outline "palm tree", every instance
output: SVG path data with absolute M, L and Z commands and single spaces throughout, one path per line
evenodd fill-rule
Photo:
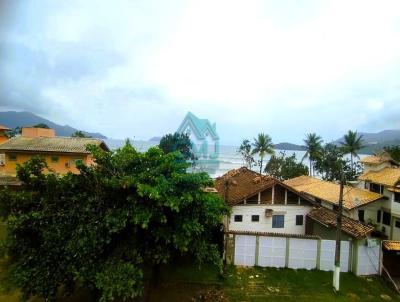
M 350 154 L 351 160 L 351 167 L 353 170 L 353 157 L 358 157 L 358 151 L 364 147 L 363 142 L 363 135 L 358 135 L 357 131 L 353 131 L 349 130 L 347 134 L 344 135 L 344 142 L 339 142 L 342 146 L 342 150 L 344 154 Z
M 306 135 L 306 139 L 304 141 L 306 149 L 306 152 L 304 156 L 303 155 L 303 160 L 308 157 L 309 158 L 310 172 L 310 176 L 313 176 L 314 173 L 313 168 L 315 160 L 317 159 L 321 151 L 322 147 L 322 142 L 323 142 L 322 138 L 315 133 L 310 133 Z
M 270 154 L 270 155 L 274 154 L 274 145 L 273 145 L 271 137 L 268 135 L 263 133 L 259 133 L 257 138 L 254 138 L 254 142 L 253 145 L 254 149 L 252 150 L 252 154 L 258 154 L 260 158 L 260 174 L 262 173 L 263 161 L 265 155 Z

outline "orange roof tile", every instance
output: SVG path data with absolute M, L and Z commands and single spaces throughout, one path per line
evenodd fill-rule
M 394 251 L 400 251 L 400 241 L 386 240 L 385 239 L 382 243 L 384 248 L 387 250 Z
M 374 227 L 362 223 L 358 221 L 342 215 L 342 223 L 341 230 L 346 233 L 356 238 L 364 237 L 373 231 Z M 306 216 L 320 223 L 329 227 L 337 228 L 337 215 L 334 211 L 321 207 L 311 211 Z
M 248 169 L 245 167 L 238 169 L 234 169 L 229 171 L 220 177 L 216 178 L 215 182 L 215 186 L 220 196 L 225 199 L 227 203 L 231 206 L 253 195 L 262 190 L 272 186 L 278 181 L 273 178 L 268 176 L 262 175 L 258 173 Z
M 108 148 L 102 140 L 93 138 L 69 137 L 26 137 L 21 136 L 17 137 L 13 137 L 0 145 L 0 151 L 15 151 L 38 152 L 50 152 L 71 153 L 86 154 L 91 153 L 86 150 L 87 145 L 93 144 L 94 145 L 101 146 L 103 149 L 108 150 Z
M 394 187 L 400 180 L 400 168 L 388 167 L 378 171 L 369 171 L 365 173 L 364 173 L 358 178 L 361 180 L 381 184 L 387 186 Z
M 300 176 L 286 181 L 283 183 L 298 191 L 333 204 L 339 204 L 339 199 L 340 185 L 336 183 L 325 181 L 308 176 Z M 386 197 L 379 194 L 366 190 L 348 186 L 344 186 L 343 201 L 343 207 L 349 210 Z

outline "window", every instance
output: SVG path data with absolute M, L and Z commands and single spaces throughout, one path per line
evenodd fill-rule
M 394 202 L 396 202 L 400 203 L 400 193 L 396 192 L 394 194 Z
M 296 225 L 303 225 L 303 219 L 304 219 L 303 215 L 296 215 Z
M 82 162 L 84 161 L 80 158 L 77 158 L 73 160 L 75 164 L 76 165 L 84 163 Z
M 56 163 L 58 162 L 59 158 L 58 156 L 52 156 L 51 158 L 51 162 Z
M 284 215 L 273 215 L 272 220 L 272 228 L 284 228 Z
M 400 228 L 400 221 L 398 220 L 396 220 L 395 223 L 395 227 Z
M 383 214 L 382 223 L 388 226 L 392 225 L 391 224 L 391 214 L 387 212 L 384 211 Z
M 365 214 L 364 210 L 358 210 L 358 220 L 362 222 L 364 222 L 364 214 Z
M 370 191 L 377 193 L 378 193 L 382 194 L 383 192 L 383 187 L 381 185 L 373 183 L 370 183 Z
M 339 210 L 339 206 L 337 205 L 333 205 L 332 208 L 332 210 L 338 212 Z
M 0 165 L 5 165 L 5 154 L 0 154 Z
M 243 220 L 243 216 L 241 215 L 235 215 L 234 217 L 234 221 L 237 222 L 242 222 Z
M 251 221 L 254 222 L 259 222 L 259 215 L 252 215 L 251 217 Z
M 378 210 L 377 213 L 377 223 L 380 223 L 381 221 L 381 210 Z
M 11 154 L 8 156 L 10 161 L 17 161 L 17 155 L 15 154 Z

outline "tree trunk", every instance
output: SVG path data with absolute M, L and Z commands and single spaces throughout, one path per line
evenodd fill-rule
M 152 269 L 152 271 L 148 286 L 148 287 L 145 293 L 144 300 L 145 301 L 147 302 L 150 301 L 151 296 L 151 292 L 157 288 L 159 283 L 160 265 L 161 264 L 155 264 Z
M 350 153 L 351 157 L 351 168 L 352 172 L 354 172 L 353 159 L 353 155 L 354 154 Z
M 310 167 L 309 174 L 311 177 L 312 175 L 312 166 L 311 159 L 309 159 L 309 167 L 310 165 L 309 169 Z
M 263 159 L 261 156 L 260 163 L 260 176 L 262 173 Z

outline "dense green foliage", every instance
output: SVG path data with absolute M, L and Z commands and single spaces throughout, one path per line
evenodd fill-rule
M 140 296 L 143 292 L 143 279 L 144 269 L 166 263 L 175 255 L 190 255 L 199 262 L 206 261 L 222 263 L 216 244 L 211 241 L 212 231 L 219 227 L 223 216 L 229 211 L 218 195 L 204 192 L 204 187 L 214 184 L 206 173 L 186 173 L 187 163 L 179 152 L 165 154 L 158 148 L 151 148 L 145 153 L 138 153 L 128 142 L 124 147 L 113 152 L 107 152 L 95 147 L 90 147 L 97 164 L 89 167 L 78 165 L 80 173 L 60 176 L 51 173 L 43 174 L 47 168 L 44 160 L 36 157 L 18 168 L 18 176 L 24 183 L 22 191 L 4 191 L 0 194 L 1 216 L 7 219 L 7 236 L 3 246 L 10 263 L 9 277 L 12 283 L 20 289 L 25 298 L 35 295 L 54 301 L 57 290 L 62 286 L 66 294 L 70 293 L 77 284 L 99 293 L 100 301 Z
M 323 179 L 331 181 L 341 179 L 341 173 L 343 172 L 345 176 L 346 180 L 351 181 L 352 180 L 356 180 L 360 174 L 362 170 L 361 163 L 351 163 L 351 161 L 343 158 L 343 149 L 332 143 L 328 143 L 321 149 L 319 155 L 315 160 L 315 170 L 320 173 Z
M 50 129 L 50 127 L 46 124 L 42 123 L 41 123 L 34 125 L 33 128 L 41 128 Z
M 363 142 L 363 137 L 362 135 L 358 135 L 357 131 L 353 131 L 349 130 L 347 134 L 344 135 L 344 142 L 341 142 L 343 154 L 350 154 L 351 160 L 351 166 L 353 169 L 353 157 L 358 157 L 358 152 L 364 147 Z
M 266 134 L 262 133 L 259 133 L 257 137 L 258 138 L 254 138 L 252 154 L 258 154 L 259 157 L 258 164 L 260 168 L 260 174 L 262 173 L 263 169 L 263 163 L 264 157 L 268 154 L 273 155 L 274 153 L 274 145 L 270 136 Z
M 255 165 L 255 162 L 252 151 L 252 146 L 249 140 L 248 139 L 244 139 L 239 147 L 237 151 L 242 157 L 245 163 L 247 168 L 250 169 Z
M 6 132 L 7 137 L 10 138 L 14 137 L 21 134 L 22 130 L 23 129 L 19 126 L 18 126 L 13 129 L 11 129 L 7 131 Z
M 285 156 L 285 152 L 280 152 L 280 155 L 272 155 L 270 159 L 266 165 L 265 170 L 266 173 L 275 177 L 281 180 L 285 180 L 289 179 L 303 175 L 308 175 L 308 167 L 301 162 L 298 162 L 294 153 L 290 156 Z
M 384 151 L 388 153 L 392 159 L 398 163 L 400 163 L 400 145 L 394 145 L 390 146 L 384 147 Z
M 71 137 L 76 137 L 87 138 L 91 138 L 91 136 L 85 134 L 83 131 L 78 130 L 71 134 Z
M 306 135 L 306 139 L 304 139 L 305 146 L 306 148 L 306 152 L 303 158 L 303 159 L 308 157 L 309 159 L 309 170 L 310 176 L 313 176 L 315 171 L 314 170 L 315 162 L 320 155 L 322 148 L 322 142 L 323 142 L 322 138 L 315 133 L 310 133 Z
M 175 132 L 174 134 L 170 134 L 164 135 L 161 139 L 159 143 L 159 147 L 166 153 L 174 152 L 177 151 L 181 152 L 185 160 L 191 160 L 193 161 L 197 159 L 193 151 L 193 144 L 189 137 L 189 135 L 185 133 L 179 133 Z

